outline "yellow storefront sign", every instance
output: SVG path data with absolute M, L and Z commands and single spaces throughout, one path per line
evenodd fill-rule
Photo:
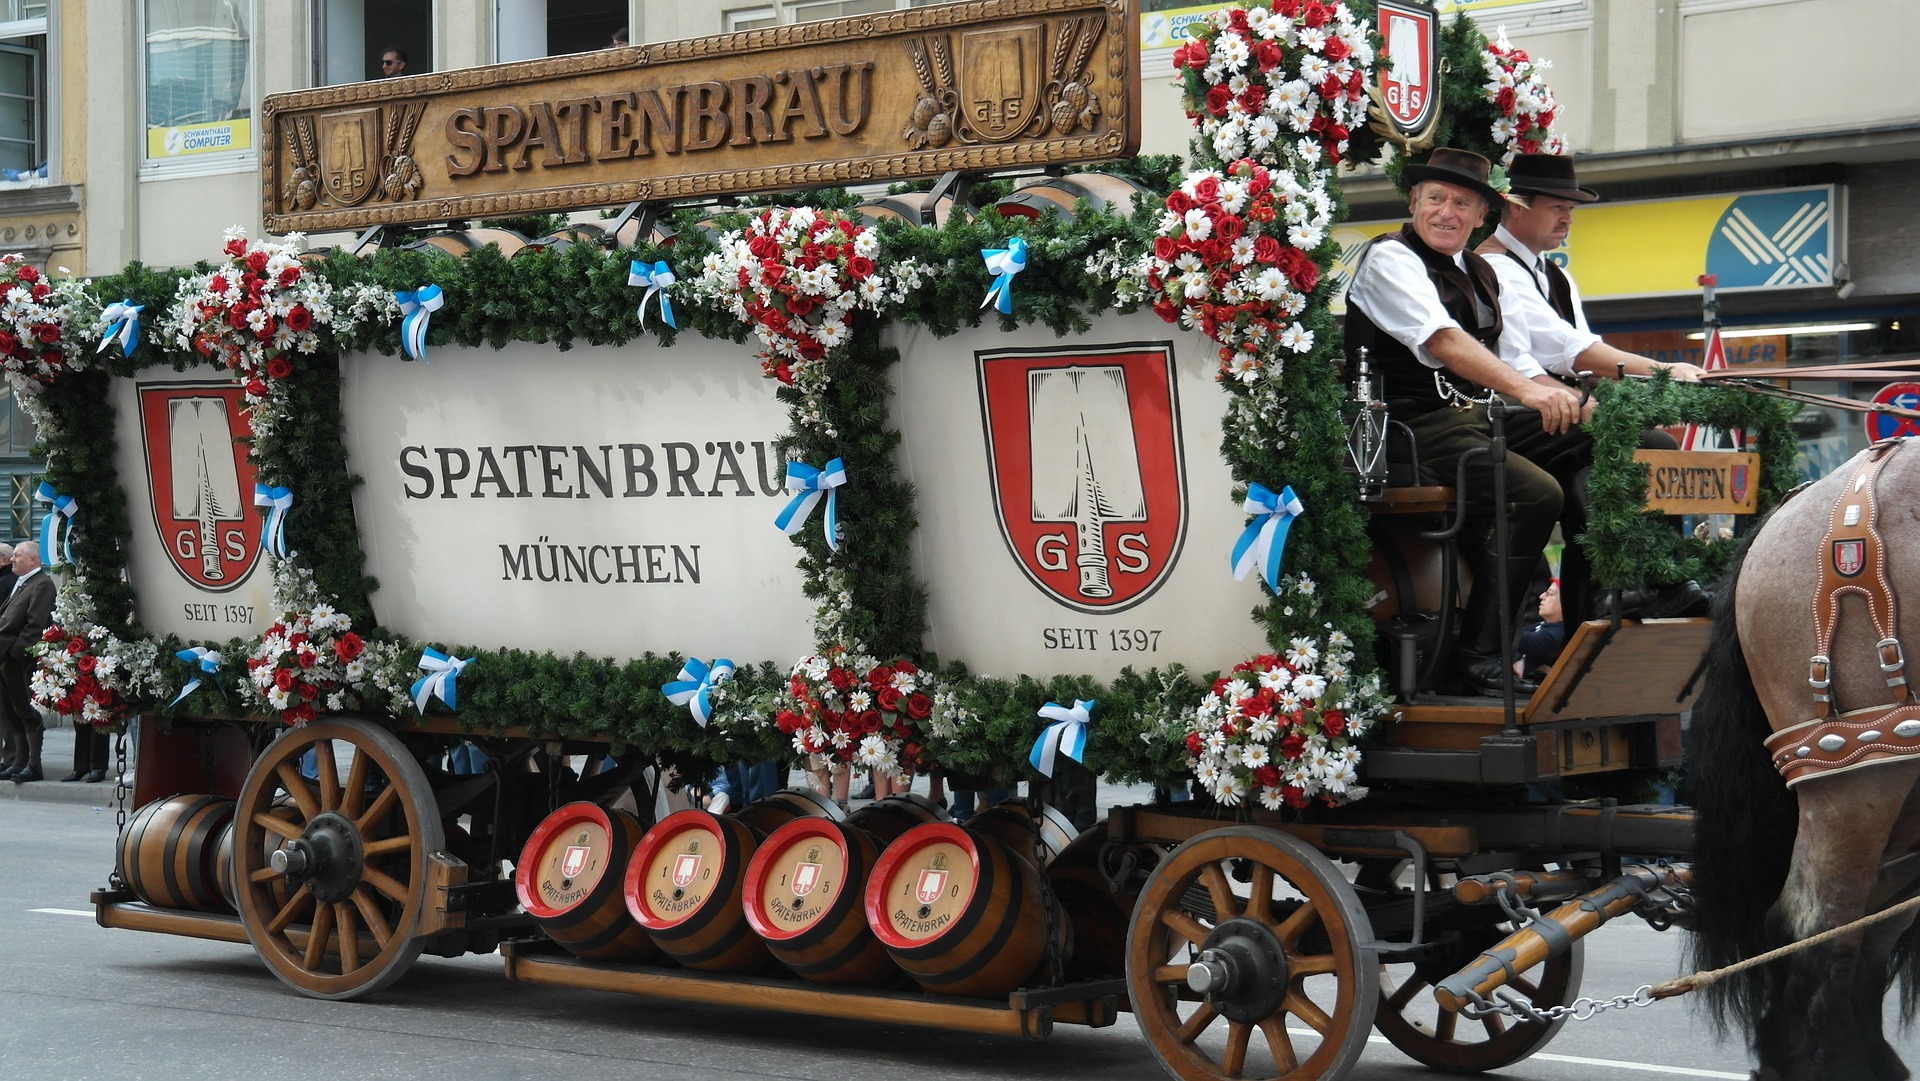
M 147 157 L 152 160 L 252 149 L 251 118 L 238 118 L 223 121 L 164 127 L 148 127 Z

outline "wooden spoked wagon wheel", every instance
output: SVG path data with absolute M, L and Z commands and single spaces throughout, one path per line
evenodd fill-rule
M 428 856 L 444 847 L 443 830 L 424 771 L 397 737 L 370 722 L 329 719 L 284 732 L 253 762 L 236 807 L 235 876 L 243 925 L 257 953 L 275 975 L 302 993 L 318 998 L 349 999 L 378 990 L 402 975 L 421 952 L 422 940 L 415 933 L 425 902 Z M 302 774 L 303 758 L 313 750 L 308 766 L 314 777 Z
M 1382 1035 L 1406 1055 L 1434 1069 L 1451 1073 L 1477 1073 L 1504 1068 L 1537 1053 L 1558 1034 L 1565 1020 L 1541 1024 L 1495 1014 L 1476 1020 L 1441 1009 L 1432 994 L 1434 986 L 1510 934 L 1515 925 L 1483 909 L 1457 910 L 1453 918 L 1443 916 L 1427 932 L 1440 948 L 1415 961 L 1385 963 L 1381 970 L 1380 1002 L 1373 1022 Z M 1541 1010 L 1571 1003 L 1578 993 L 1583 973 L 1584 942 L 1574 941 L 1568 950 L 1508 983 Z M 1450 888 L 1454 875 L 1445 872 L 1434 875 L 1433 886 Z M 1395 897 L 1406 892 L 1396 884 L 1386 884 Z M 1363 871 L 1360 882 L 1379 878 Z M 1393 875 L 1406 866 L 1404 862 L 1394 867 Z
M 1176 848 L 1149 877 L 1135 908 L 1128 935 L 1127 981 L 1134 1012 L 1154 1053 L 1172 1074 L 1187 1081 L 1227 1078 L 1338 1079 L 1357 1061 L 1366 1044 L 1379 994 L 1379 967 L 1370 924 L 1349 883 L 1331 861 L 1310 846 L 1278 830 L 1239 825 L 1203 834 Z

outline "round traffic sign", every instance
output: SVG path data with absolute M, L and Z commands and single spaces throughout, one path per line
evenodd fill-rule
M 1900 437 L 1920 437 L 1920 420 L 1882 413 L 1868 413 L 1865 420 L 1867 437 L 1873 442 Z M 1873 396 L 1873 403 L 1920 411 L 1920 382 L 1895 382 L 1887 385 Z

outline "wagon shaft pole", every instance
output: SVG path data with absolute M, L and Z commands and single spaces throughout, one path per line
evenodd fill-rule
M 1659 868 L 1635 867 L 1610 882 L 1568 902 L 1524 926 L 1484 953 L 1463 969 L 1435 985 L 1434 998 L 1444 1010 L 1457 1013 L 1472 1002 L 1484 1000 L 1495 991 L 1534 966 L 1567 951 L 1573 943 L 1612 919 L 1651 902 L 1650 894 L 1668 884 L 1668 876 Z

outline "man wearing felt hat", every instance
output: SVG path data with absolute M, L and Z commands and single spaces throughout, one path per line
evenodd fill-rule
M 1350 356 L 1365 347 L 1393 418 L 1409 425 L 1421 450 L 1422 483 L 1453 484 L 1457 464 L 1469 451 L 1489 445 L 1488 391 L 1496 392 L 1534 411 L 1518 415 L 1508 429 L 1507 491 L 1509 502 L 1509 590 L 1524 589 L 1562 511 L 1561 483 L 1534 462 L 1559 459 L 1591 444 L 1576 428 L 1586 409 L 1577 394 L 1558 382 L 1531 380 L 1503 360 L 1503 335 L 1511 333 L 1502 317 L 1500 281 L 1486 259 L 1467 250 L 1468 240 L 1502 196 L 1489 182 L 1490 162 L 1476 153 L 1439 147 L 1425 163 L 1407 166 L 1412 221 L 1399 231 L 1377 238 L 1362 255 L 1349 287 L 1345 342 Z M 1495 558 L 1469 543 L 1475 574 L 1450 669 L 1468 692 L 1497 694 L 1508 671 L 1507 646 L 1500 639 L 1500 607 L 1515 610 L 1518 600 L 1498 595 Z M 1467 460 L 1466 494 L 1469 512 L 1482 525 L 1492 522 L 1493 466 L 1485 455 Z M 1536 689 L 1530 680 L 1514 681 L 1522 694 Z
M 1576 284 L 1547 254 L 1566 243 L 1575 206 L 1599 200 L 1599 194 L 1579 184 L 1571 156 L 1522 153 L 1508 167 L 1509 189 L 1502 200 L 1500 228 L 1475 250 L 1492 266 L 1500 284 L 1503 323 L 1502 358 L 1523 376 L 1545 383 L 1591 371 L 1609 379 L 1621 372 L 1644 376 L 1664 367 L 1678 380 L 1697 381 L 1703 370 L 1691 364 L 1664 365 L 1607 344 L 1589 329 Z M 1591 464 L 1591 448 L 1555 461 L 1534 460 L 1559 479 L 1566 496 L 1561 520 L 1563 536 L 1570 539 L 1585 530 L 1583 470 Z M 1684 583 L 1671 589 L 1623 599 L 1630 615 L 1682 615 L 1704 607 L 1706 597 L 1695 584 Z M 1594 605 L 1584 553 L 1570 544 L 1562 568 L 1565 602 L 1571 623 L 1592 617 Z M 1643 435 L 1641 446 L 1651 449 L 1676 449 L 1672 438 L 1652 428 Z

